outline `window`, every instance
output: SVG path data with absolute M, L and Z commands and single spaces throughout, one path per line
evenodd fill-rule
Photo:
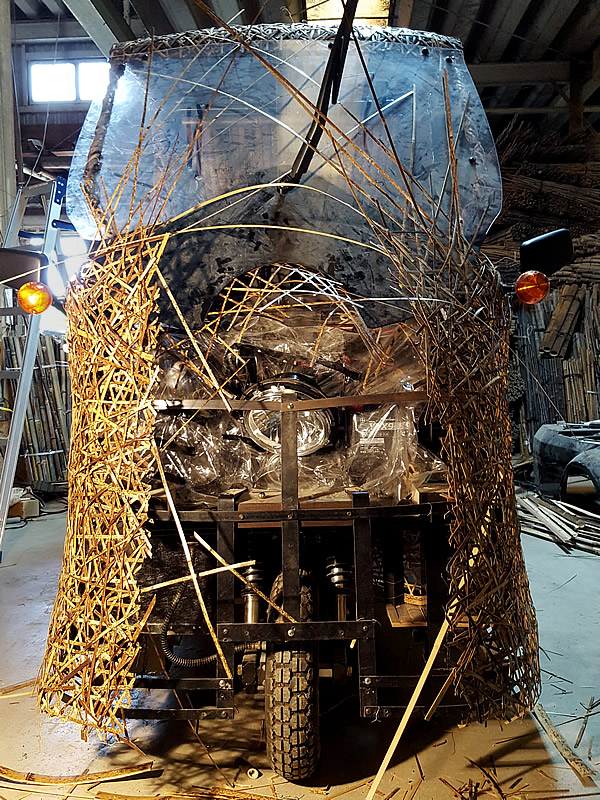
M 75 62 L 62 62 L 58 63 L 49 61 L 32 63 L 30 69 L 30 91 L 32 103 L 90 101 L 100 99 L 104 96 L 108 82 L 109 72 L 109 63 L 99 60 Z
M 99 100 L 103 98 L 105 93 L 109 78 L 109 66 L 108 62 L 100 61 L 88 61 L 78 63 L 78 92 L 80 100 L 88 101 Z
M 72 102 L 76 100 L 75 67 L 74 63 L 62 63 L 43 62 L 32 64 L 30 73 L 31 87 L 31 102 Z
M 390 0 L 359 0 L 356 12 L 354 23 L 358 25 L 365 25 L 384 26 L 388 25 L 388 20 Z M 307 22 L 340 22 L 343 16 L 345 3 L 341 0 L 307 0 Z

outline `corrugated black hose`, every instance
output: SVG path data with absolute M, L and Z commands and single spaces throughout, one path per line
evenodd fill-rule
M 175 611 L 190 585 L 189 582 L 182 585 L 175 596 L 164 619 L 160 634 L 160 643 L 163 654 L 174 665 L 188 668 L 206 665 L 214 663 L 217 659 L 217 653 L 208 656 L 195 658 L 186 658 L 176 655 L 170 647 L 168 643 L 168 628 Z M 237 653 L 250 649 L 250 645 L 240 644 L 235 646 L 234 651 Z

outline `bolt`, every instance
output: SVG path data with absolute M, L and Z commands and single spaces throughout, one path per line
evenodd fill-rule
M 364 679 L 364 684 L 368 686 L 369 685 L 371 685 L 372 681 L 373 680 L 369 677 L 368 677 Z
M 224 680 L 220 680 L 219 683 L 219 688 L 226 688 L 226 684 Z
M 424 56 L 428 56 L 429 54 L 429 49 L 427 48 L 423 48 L 422 51 L 422 55 Z
M 226 711 L 222 711 L 221 713 L 221 717 L 223 718 L 227 718 L 228 716 L 228 712 Z
M 226 636 L 228 634 L 228 630 L 227 628 L 223 628 L 221 632 L 222 632 L 222 635 Z
M 368 716 L 371 716 L 373 712 L 373 710 L 371 707 L 367 707 L 365 710 L 365 714 Z
M 446 58 L 446 62 L 450 64 L 451 62 L 452 64 L 453 60 L 451 56 L 447 56 Z
M 294 409 L 294 403 L 291 402 L 287 404 L 287 408 L 290 409 Z
M 346 514 L 349 518 L 350 517 L 352 516 L 352 512 L 351 511 L 347 511 Z
M 290 520 L 294 519 L 293 518 L 293 514 L 288 514 L 287 517 Z
M 469 158 L 469 163 L 472 165 L 476 165 L 477 163 L 477 159 L 473 156 Z
M 339 628 L 338 632 L 337 632 L 339 637 L 342 638 L 344 637 L 344 630 L 340 629 Z
M 205 711 L 201 711 L 200 716 L 203 720 L 204 719 L 207 717 L 207 712 Z
M 225 694 L 224 692 L 220 692 L 219 694 L 219 698 L 220 700 L 224 700 L 225 698 Z
M 363 625 L 362 628 L 363 632 L 368 632 L 369 628 L 367 625 Z M 225 631 L 224 631 L 225 633 L 227 632 Z
M 239 514 L 238 517 L 238 519 L 243 520 L 244 518 L 244 514 Z
M 244 632 L 246 638 L 248 638 L 250 635 L 250 631 L 246 629 Z
M 294 628 L 290 628 L 287 632 L 287 636 L 292 637 L 295 635 L 295 630 Z
M 259 498 L 264 499 L 266 497 L 266 493 L 262 491 L 258 493 Z

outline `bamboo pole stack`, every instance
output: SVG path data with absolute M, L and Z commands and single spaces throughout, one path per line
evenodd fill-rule
M 522 531 L 532 536 L 554 542 L 568 552 L 573 548 L 600 556 L 600 516 L 563 502 L 551 500 L 528 494 L 517 496 L 517 505 Z
M 576 284 L 567 284 L 561 290 L 557 304 L 548 323 L 539 348 L 542 355 L 546 354 L 552 357 L 564 358 L 569 347 L 580 317 L 581 311 L 585 296 L 585 291 Z
M 569 227 L 574 239 L 574 260 L 551 276 L 552 293 L 538 307 L 517 309 L 517 333 L 514 343 L 526 385 L 523 438 L 530 446 L 536 430 L 543 424 L 563 419 L 574 422 L 595 419 L 599 416 L 600 374 L 600 311 L 598 307 L 600 278 L 600 201 L 597 178 L 600 173 L 600 149 L 597 139 L 582 134 L 564 139 L 556 135 L 540 137 L 526 124 L 512 126 L 498 138 L 498 146 L 504 185 L 504 208 L 484 247 L 485 253 L 498 264 L 507 283 L 514 281 L 518 268 L 519 247 L 522 241 L 560 227 Z
M 64 337 L 54 334 L 40 336 L 32 385 L 27 408 L 22 442 L 23 454 L 26 461 L 27 478 L 35 490 L 58 491 L 66 485 L 69 444 L 70 412 L 70 393 L 68 368 L 64 351 Z M 12 329 L 6 329 L 0 344 L 0 355 L 5 370 L 20 369 L 23 360 L 24 338 Z M 2 406 L 7 430 L 16 390 L 16 381 L 6 381 Z

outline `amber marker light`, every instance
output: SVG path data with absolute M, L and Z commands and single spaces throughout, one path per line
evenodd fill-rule
M 518 299 L 523 303 L 528 305 L 532 305 L 540 302 L 548 295 L 550 287 L 548 278 L 543 273 L 533 270 L 524 273 L 519 276 L 515 284 L 515 293 Z
M 26 312 L 35 315 L 40 314 L 44 311 L 51 305 L 53 298 L 51 291 L 46 285 L 40 282 L 29 282 L 20 287 L 17 294 L 17 300 L 22 309 Z

